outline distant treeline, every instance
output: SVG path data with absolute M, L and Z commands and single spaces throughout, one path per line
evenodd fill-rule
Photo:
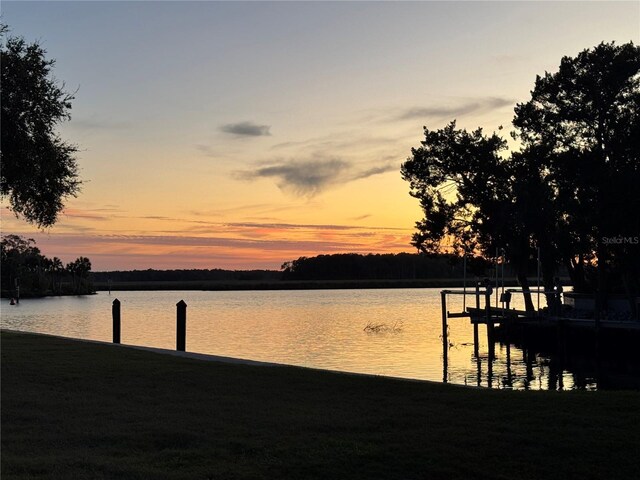
M 254 282 L 273 281 L 279 281 L 282 277 L 282 273 L 274 270 L 235 270 L 213 269 L 192 269 L 162 270 L 148 269 L 146 270 L 117 271 L 93 272 L 93 279 L 95 283 L 120 282 L 190 282 L 194 281 L 215 282 L 225 282 L 248 281 Z
M 313 257 L 302 257 L 282 265 L 282 280 L 337 280 L 434 279 L 438 278 L 447 279 L 462 278 L 464 274 L 464 264 L 461 257 L 447 254 L 433 255 L 401 253 L 397 254 L 343 254 L 321 255 Z M 477 257 L 469 257 L 467 261 L 467 277 L 486 276 L 493 265 L 487 260 Z
M 232 270 L 216 269 L 144 270 L 93 272 L 93 281 L 100 284 L 126 282 L 261 282 L 296 281 L 388 280 L 440 279 L 452 279 L 464 277 L 462 259 L 453 255 L 440 255 L 428 256 L 421 254 L 399 253 L 401 254 L 338 254 L 304 257 L 282 264 L 281 271 L 271 270 Z M 492 266 L 490 262 L 480 258 L 469 258 L 467 262 L 467 277 L 486 275 Z

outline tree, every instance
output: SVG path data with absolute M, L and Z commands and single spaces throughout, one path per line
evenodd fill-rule
M 575 58 L 563 57 L 558 73 L 538 77 L 530 101 L 516 106 L 514 137 L 521 141 L 521 149 L 507 156 L 504 141 L 498 135 L 484 136 L 481 130 L 470 133 L 455 128 L 455 122 L 438 132 L 425 129 L 425 139 L 402 166 L 402 177 L 410 182 L 412 195 L 420 200 L 426 218 L 418 222 L 413 244 L 422 251 L 438 251 L 444 241 L 452 241 L 457 250 L 470 249 L 490 257 L 496 248 L 504 248 L 507 256 L 515 265 L 519 280 L 526 290 L 526 272 L 535 246 L 540 249 L 543 278 L 546 290 L 552 290 L 554 273 L 561 264 L 568 268 L 576 290 L 589 290 L 588 265 L 598 264 L 598 291 L 603 292 L 614 287 L 605 281 L 605 267 L 616 269 L 628 293 L 637 295 L 640 257 L 638 250 L 640 192 L 637 187 L 640 183 L 640 49 L 632 44 L 619 46 L 603 43 L 591 50 L 585 50 Z M 603 248 L 611 237 L 629 240 L 614 250 Z
M 44 258 L 41 254 L 40 250 L 36 247 L 34 239 L 28 239 L 15 235 L 5 235 L 0 243 L 0 256 L 1 280 L 2 290 L 9 292 L 14 291 L 16 286 L 19 284 L 23 292 L 41 291 L 40 267 Z
M 59 123 L 70 118 L 71 101 L 75 96 L 64 91 L 64 84 L 59 86 L 51 74 L 55 61 L 45 59 L 46 51 L 37 43 L 27 44 L 23 38 L 6 36 L 7 26 L 0 26 L 2 44 L 0 50 L 1 90 L 1 145 L 0 156 L 2 163 L 0 178 L 0 196 L 8 198 L 10 207 L 15 214 L 40 227 L 48 227 L 54 224 L 68 197 L 78 195 L 80 184 L 75 156 L 77 147 L 62 140 L 55 131 Z
M 518 163 L 505 160 L 502 154 L 507 150 L 506 141 L 495 133 L 490 136 L 483 135 L 482 128 L 470 133 L 465 130 L 457 130 L 455 120 L 443 129 L 432 131 L 424 127 L 425 138 L 421 147 L 412 149 L 412 155 L 401 167 L 402 178 L 410 182 L 410 194 L 419 199 L 426 218 L 416 223 L 417 232 L 413 236 L 412 244 L 420 251 L 432 254 L 438 253 L 446 241 L 459 254 L 479 254 L 487 258 L 495 258 L 496 250 L 504 252 L 514 265 L 517 277 L 525 293 L 526 309 L 533 310 L 527 277 L 529 260 L 532 247 L 522 211 L 528 209 L 530 200 L 521 194 L 528 177 L 515 174 Z
M 89 259 L 81 256 L 74 261 L 67 264 L 66 269 L 72 276 L 73 280 L 73 289 L 74 293 L 82 293 L 91 291 L 91 287 L 89 284 L 89 275 L 92 266 Z
M 529 101 L 516 106 L 514 123 L 525 149 L 536 149 L 546 182 L 552 187 L 556 219 L 560 219 L 555 229 L 558 238 L 555 257 L 567 267 L 576 288 L 583 291 L 596 290 L 602 294 L 616 289 L 616 275 L 629 295 L 639 292 L 640 258 L 638 239 L 640 232 L 640 192 L 637 187 L 640 183 L 640 48 L 631 43 L 622 45 L 602 43 L 591 50 L 584 50 L 574 58 L 563 57 L 558 72 L 538 76 Z M 587 277 L 588 266 L 595 263 L 597 267 L 597 281 L 591 283 Z M 621 238 L 621 243 L 610 241 Z
M 51 276 L 51 282 L 53 293 L 61 293 L 61 278 L 64 272 L 64 266 L 60 258 L 54 256 L 50 261 L 50 265 L 49 272 Z
M 38 296 L 50 293 L 57 294 L 65 293 L 84 294 L 93 292 L 90 273 L 91 273 L 91 261 L 85 257 L 81 257 L 70 263 L 64 268 L 61 260 L 57 256 L 50 259 L 40 253 L 33 239 L 27 239 L 17 235 L 4 235 L 0 243 L 0 269 L 2 294 L 13 296 L 16 292 L 16 287 L 19 283 L 21 296 Z M 67 288 L 63 289 L 62 277 L 67 272 L 72 278 L 71 289 Z

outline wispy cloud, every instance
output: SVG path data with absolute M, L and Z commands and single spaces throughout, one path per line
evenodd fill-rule
M 92 115 L 88 117 L 80 117 L 78 118 L 74 117 L 72 122 L 69 125 L 75 128 L 83 130 L 120 130 L 129 128 L 132 126 L 129 122 L 104 118 L 97 115 Z
M 237 123 L 227 124 L 220 127 L 220 131 L 237 136 L 270 136 L 270 125 L 261 125 L 248 121 L 247 121 Z
M 439 118 L 448 117 L 452 118 L 472 113 L 484 113 L 510 105 L 514 105 L 515 101 L 511 99 L 500 97 L 487 97 L 478 99 L 470 100 L 451 105 L 437 105 L 422 107 L 413 107 L 405 110 L 398 115 L 394 120 L 405 120 L 421 118 Z
M 353 131 L 343 131 L 341 132 L 334 132 L 329 135 L 307 139 L 300 141 L 292 141 L 279 143 L 269 148 L 274 151 L 292 148 L 299 149 L 305 149 L 309 151 L 318 152 L 354 150 L 362 150 L 363 147 L 372 147 L 387 146 L 397 142 L 397 138 L 385 136 L 379 136 L 363 135 Z
M 312 239 L 306 240 L 232 238 L 217 236 L 194 236 L 172 235 L 114 235 L 92 235 L 88 236 L 72 235 L 59 235 L 54 239 L 61 242 L 64 237 L 67 241 L 75 241 L 79 243 L 124 245 L 163 246 L 198 247 L 218 247 L 253 248 L 275 250 L 287 250 L 299 248 L 308 249 L 323 249 L 328 250 L 343 249 L 353 245 L 348 242 L 330 242 Z
M 237 222 L 224 224 L 229 226 L 236 227 L 257 228 L 288 229 L 322 230 L 332 230 L 336 231 L 349 230 L 361 230 L 365 228 L 369 230 L 394 230 L 407 231 L 408 229 L 393 227 L 366 227 L 355 225 L 317 224 L 301 224 L 279 223 L 244 222 Z M 358 218 L 361 219 L 369 217 L 371 215 L 367 215 Z
M 312 159 L 284 161 L 250 171 L 238 172 L 236 177 L 247 180 L 254 180 L 260 178 L 274 178 L 280 189 L 299 195 L 313 196 L 328 186 L 339 182 L 341 177 L 345 171 L 349 170 L 350 166 L 346 161 L 335 158 L 312 158 Z
M 281 160 L 253 170 L 240 171 L 235 173 L 236 178 L 249 181 L 264 178 L 273 178 L 280 189 L 286 192 L 301 196 L 312 197 L 331 186 L 342 184 L 380 174 L 397 169 L 396 165 L 388 164 L 362 169 L 347 161 L 336 157 L 325 157 L 320 154 L 306 159 Z
M 392 171 L 398 170 L 397 165 L 389 164 L 367 169 L 362 171 L 356 172 L 352 175 L 351 180 L 357 180 L 362 179 Z
M 63 214 L 65 217 L 74 218 L 88 219 L 98 221 L 104 221 L 109 220 L 112 216 L 100 213 L 93 212 L 85 210 L 77 209 L 72 209 L 68 208 L 63 211 Z
M 196 149 L 206 156 L 210 157 L 215 158 L 218 156 L 214 149 L 208 145 L 202 144 L 196 144 Z

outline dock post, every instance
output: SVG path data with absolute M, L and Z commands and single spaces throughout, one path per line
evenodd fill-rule
M 477 358 L 479 355 L 479 344 L 478 323 L 474 322 L 473 326 L 474 338 L 474 354 Z M 478 313 L 480 309 L 480 295 L 479 288 L 480 286 L 478 281 L 476 281 L 475 292 L 476 304 L 475 306 Z
M 494 337 L 493 332 L 493 327 L 494 327 L 491 316 L 491 294 L 488 290 L 485 295 L 486 297 L 486 316 L 487 332 L 487 336 L 489 351 L 489 360 L 490 362 L 494 359 L 495 355 L 495 347 L 493 341 Z
M 181 351 L 185 351 L 186 343 L 186 312 L 187 304 L 182 300 L 176 304 L 177 308 L 177 323 L 176 350 Z
M 448 358 L 448 346 L 447 323 L 446 296 L 447 291 L 443 290 L 441 293 L 442 319 L 442 334 L 443 356 L 443 382 L 447 384 Z
M 116 297 L 112 304 L 112 311 L 113 333 L 113 343 L 118 345 L 121 341 L 121 303 Z
M 478 324 L 477 322 L 473 324 L 474 342 L 474 355 L 476 358 L 479 357 L 479 337 L 478 328 Z
M 511 347 L 509 341 L 509 339 L 507 339 L 506 349 L 506 353 L 507 375 L 507 385 L 510 387 L 514 386 L 513 385 L 512 375 L 511 354 Z

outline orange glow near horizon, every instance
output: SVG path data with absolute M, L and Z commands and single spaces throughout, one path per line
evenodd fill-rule
M 365 225 L 343 225 L 264 223 L 217 223 L 200 220 L 182 220 L 167 218 L 151 218 L 127 219 L 122 229 L 116 230 L 115 220 L 106 218 L 94 211 L 73 208 L 66 211 L 66 215 L 54 229 L 56 234 L 25 227 L 24 223 L 10 216 L 6 208 L 2 210 L 3 230 L 36 240 L 38 248 L 47 256 L 58 256 L 66 263 L 82 255 L 91 258 L 94 271 L 112 270 L 204 268 L 247 269 L 279 269 L 282 264 L 302 256 L 337 253 L 397 253 L 410 250 L 409 240 L 411 232 L 405 228 L 369 227 Z M 138 221 L 138 228 L 132 230 L 130 221 Z M 85 226 L 97 222 L 102 229 Z

